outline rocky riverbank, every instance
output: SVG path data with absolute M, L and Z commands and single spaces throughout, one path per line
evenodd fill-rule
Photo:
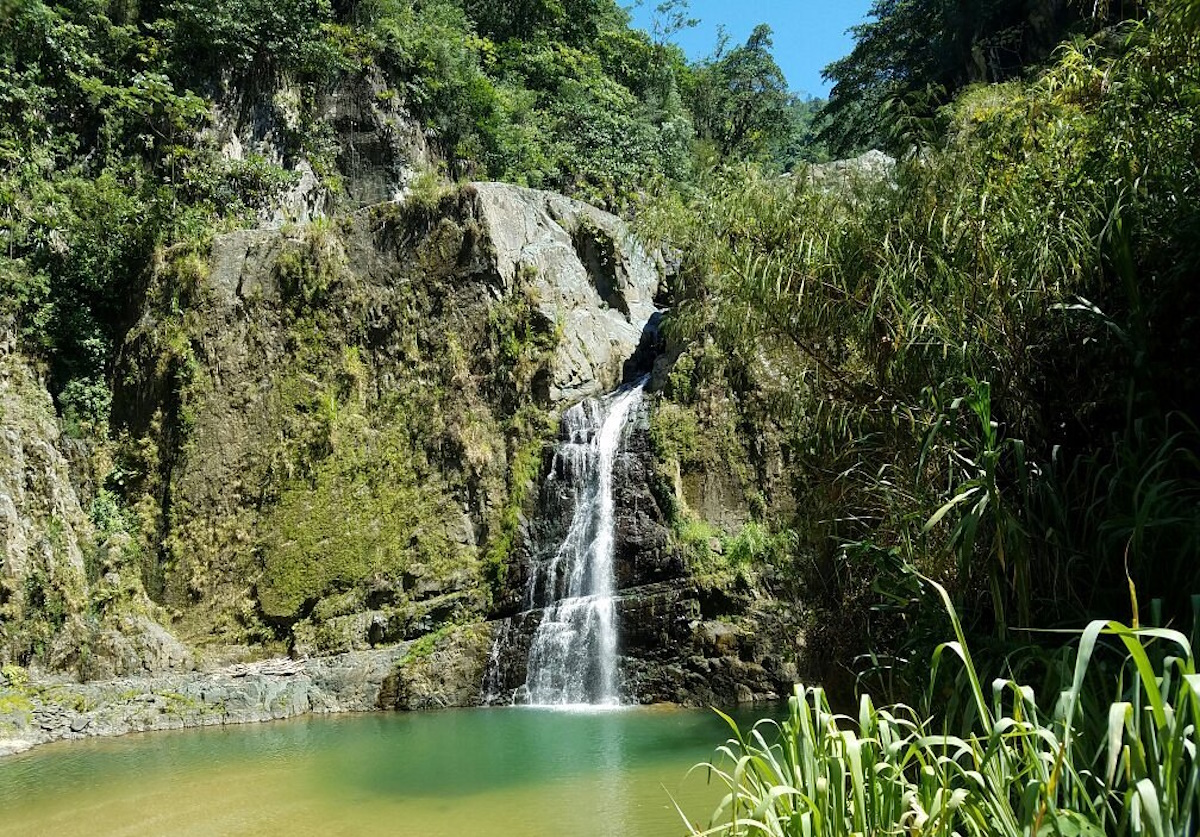
M 511 700 L 513 678 L 523 681 L 528 635 L 539 614 L 535 611 L 520 619 L 460 626 L 392 646 L 303 660 L 277 658 L 207 670 L 173 671 L 84 682 L 45 675 L 30 676 L 21 668 L 6 665 L 0 674 L 0 758 L 54 741 L 117 736 L 128 733 L 253 723 L 317 714 L 474 707 Z M 739 626 L 703 617 L 703 591 L 699 588 L 662 583 L 631 591 L 619 601 L 625 655 L 622 659 L 624 697 L 636 703 L 667 702 L 693 706 L 775 701 L 796 670 L 772 654 L 778 644 L 752 617 Z M 506 631 L 500 644 L 511 666 L 487 672 L 498 630 Z
M 263 722 L 313 714 L 362 712 L 386 709 L 425 709 L 479 705 L 483 660 L 491 633 L 490 625 L 478 624 L 444 632 L 432 639 L 308 660 L 272 659 L 208 671 L 174 672 L 82 683 L 61 679 L 25 680 L 23 670 L 7 666 L 0 687 L 0 756 L 18 753 L 52 741 L 123 735 L 127 733 Z
M 279 720 L 309 713 L 349 712 L 374 710 L 382 682 L 397 663 L 397 649 L 383 651 L 354 653 L 326 659 L 300 662 L 273 660 L 216 671 L 124 678 L 84 684 L 66 682 L 30 684 L 0 692 L 0 755 L 12 754 L 52 741 L 98 736 L 115 736 L 127 733 Z

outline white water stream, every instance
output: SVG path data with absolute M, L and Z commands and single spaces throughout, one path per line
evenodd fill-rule
M 565 439 L 558 447 L 549 480 L 567 480 L 574 491 L 574 510 L 568 533 L 554 555 L 531 573 L 525 600 L 528 608 L 543 608 L 543 616 L 530 647 L 524 698 L 530 705 L 619 705 L 617 677 L 617 636 L 615 620 L 614 523 L 613 469 L 630 418 L 642 399 L 645 379 L 603 398 L 584 401 L 568 410 L 563 419 Z

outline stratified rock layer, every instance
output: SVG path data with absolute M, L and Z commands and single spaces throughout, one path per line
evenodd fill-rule
M 316 713 L 362 712 L 389 707 L 380 701 L 382 686 L 409 652 L 410 643 L 379 651 L 354 653 L 301 662 L 282 659 L 227 667 L 216 671 L 166 674 L 150 677 L 127 677 L 92 683 L 44 682 L 32 689 L 0 689 L 0 757 L 56 740 L 122 735 L 126 733 L 260 722 Z

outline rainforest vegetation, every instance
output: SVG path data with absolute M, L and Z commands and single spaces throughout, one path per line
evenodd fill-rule
M 303 156 L 336 189 L 336 147 L 313 113 L 315 94 L 343 75 L 377 67 L 404 108 L 418 117 L 441 154 L 444 177 L 502 180 L 557 189 L 609 206 L 626 208 L 653 180 L 690 180 L 698 147 L 704 160 L 753 159 L 789 166 L 815 153 L 803 140 L 812 130 L 815 103 L 792 96 L 771 56 L 771 31 L 761 26 L 745 45 L 723 45 L 711 60 L 692 65 L 670 41 L 672 4 L 666 4 L 657 38 L 629 27 L 629 16 L 610 0 L 505 3 L 397 0 L 289 0 L 283 3 L 184 0 L 132 2 L 5 0 L 0 25 L 0 198 L 2 206 L 4 306 L 25 337 L 52 365 L 56 400 L 70 424 L 105 429 L 114 346 L 128 325 L 127 301 L 154 249 L 195 241 L 252 221 L 289 181 L 292 162 Z M 226 158 L 205 131 L 213 98 L 232 88 L 269 99 L 285 80 L 300 92 L 282 160 Z
M 305 159 L 337 200 L 337 147 L 315 112 L 318 91 L 368 67 L 421 126 L 439 160 L 427 181 L 495 179 L 565 192 L 626 216 L 645 240 L 676 254 L 665 327 L 670 351 L 681 356 L 660 397 L 704 434 L 714 401 L 731 402 L 740 434 L 781 438 L 790 502 L 763 492 L 730 560 L 771 570 L 771 595 L 808 602 L 807 644 L 869 693 L 854 721 L 834 716 L 821 689 L 798 689 L 779 745 L 749 733 L 728 748 L 729 814 L 762 823 L 764 833 L 1193 834 L 1200 814 L 1195 728 L 1200 727 L 1200 688 L 1192 652 L 1200 584 L 1200 5 L 1192 0 L 1090 3 L 1001 0 L 877 0 L 849 55 L 828 67 L 829 101 L 794 96 L 772 55 L 789 48 L 764 27 L 693 62 L 672 41 L 690 21 L 686 2 L 663 2 L 652 32 L 637 30 L 614 0 L 0 0 L 0 320 L 43 365 L 65 429 L 80 440 L 116 445 L 122 429 L 111 413 L 117 355 L 157 254 L 256 223 Z M 233 88 L 271 99 L 286 83 L 298 93 L 282 159 L 229 159 L 206 130 L 213 102 Z M 92 509 L 98 525 L 137 525 L 117 479 Z M 879 148 L 895 160 L 878 171 L 819 165 Z
M 879 3 L 851 55 L 827 70 L 836 85 L 823 117 L 828 145 L 840 150 L 867 137 L 898 155 L 894 176 L 830 189 L 814 178 L 780 179 L 756 164 L 704 170 L 693 185 L 666 193 L 653 205 L 649 227 L 668 229 L 684 255 L 673 325 L 681 340 L 707 341 L 713 348 L 678 397 L 702 401 L 712 380 L 744 393 L 747 423 L 771 416 L 793 440 L 791 464 L 802 484 L 791 526 L 804 585 L 821 584 L 828 601 L 820 625 L 835 660 L 853 655 L 843 638 L 870 636 L 859 684 L 912 705 L 878 708 L 865 695 L 854 717 L 833 716 L 823 690 L 797 688 L 779 747 L 767 747 L 760 730 L 732 738 L 717 769 L 732 790 L 726 808 L 732 833 L 1189 834 L 1198 822 L 1193 725 L 1200 719 L 1195 664 L 1200 503 L 1197 368 L 1197 98 L 1200 84 L 1194 4 L 1134 8 L 1060 43 L 1037 25 L 1009 29 L 1016 4 Z M 1064 630 L 1093 622 L 1072 654 L 1060 650 Z

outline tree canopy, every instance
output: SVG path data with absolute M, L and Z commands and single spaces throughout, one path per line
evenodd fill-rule
M 694 68 L 687 81 L 688 97 L 699 137 L 712 143 L 722 158 L 740 157 L 753 158 L 766 156 L 788 131 L 787 111 L 791 102 L 785 78 L 771 52 L 773 44 L 771 27 L 761 23 L 752 32 L 745 44 L 729 49 L 723 38 L 713 58 Z
M 967 85 L 975 82 L 996 83 L 1018 78 L 1047 59 L 1055 48 L 1073 33 L 1093 31 L 1098 25 L 1140 12 L 1140 4 L 1083 4 L 1054 0 L 1033 3 L 1026 0 L 874 0 L 867 21 L 853 29 L 855 44 L 850 54 L 826 67 L 823 75 L 833 84 L 823 136 L 839 154 L 863 148 L 903 145 L 896 132 L 909 126 L 909 119 L 927 117 Z

